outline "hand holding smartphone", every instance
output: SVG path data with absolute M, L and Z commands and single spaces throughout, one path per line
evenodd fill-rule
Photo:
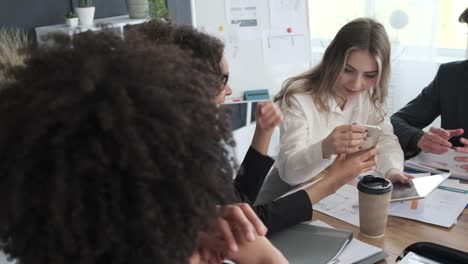
M 376 146 L 378 141 L 381 130 L 381 128 L 377 126 L 367 125 L 360 125 L 367 128 L 367 138 L 361 146 L 362 151 L 363 150 L 366 150 Z

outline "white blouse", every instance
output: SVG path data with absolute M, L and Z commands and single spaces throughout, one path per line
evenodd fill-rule
M 284 121 L 280 128 L 280 150 L 276 166 L 278 167 L 281 179 L 291 185 L 296 185 L 306 181 L 318 174 L 330 165 L 337 156 L 333 155 L 329 160 L 322 157 L 322 142 L 334 128 L 340 125 L 356 123 L 379 126 L 381 130 L 378 142 L 377 171 L 384 176 L 392 167 L 402 171 L 404 159 L 403 153 L 397 138 L 393 133 L 393 128 L 388 118 L 382 121 L 374 109 L 367 93 L 363 93 L 348 100 L 343 110 L 336 104 L 335 100 L 330 100 L 330 112 L 328 117 L 319 112 L 311 96 L 307 94 L 295 94 L 290 97 L 290 107 L 284 101 L 280 104 L 284 117 Z

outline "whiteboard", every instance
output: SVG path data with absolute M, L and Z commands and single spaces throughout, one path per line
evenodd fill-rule
M 271 97 L 281 89 L 282 83 L 288 78 L 304 72 L 310 68 L 310 59 L 305 60 L 297 63 L 265 63 L 264 49 L 265 45 L 271 44 L 277 42 L 265 43 L 264 38 L 271 35 L 270 26 L 270 0 L 193 0 L 192 4 L 193 18 L 193 22 L 195 27 L 203 31 L 209 32 L 219 37 L 224 36 L 225 40 L 231 37 L 230 28 L 226 18 L 229 17 L 229 9 L 226 3 L 240 3 L 255 2 L 257 5 L 257 14 L 258 30 L 254 34 L 247 37 L 240 34 L 237 34 L 235 58 L 229 53 L 227 57 L 230 65 L 230 76 L 229 83 L 233 90 L 233 94 L 229 98 L 237 98 L 242 97 L 244 91 L 258 89 L 269 89 Z M 295 21 L 295 23 L 302 23 L 301 26 L 307 29 L 300 33 L 304 33 L 303 39 L 306 39 L 306 46 L 301 46 L 300 52 L 303 52 L 305 58 L 309 58 L 311 52 L 308 25 L 307 8 L 301 8 L 304 19 L 299 22 Z M 292 53 L 288 48 L 282 48 L 280 56 L 287 57 Z M 293 2 L 300 1 L 300 4 L 307 6 L 307 0 L 274 0 L 272 1 Z M 219 30 L 220 25 L 224 27 L 224 31 Z

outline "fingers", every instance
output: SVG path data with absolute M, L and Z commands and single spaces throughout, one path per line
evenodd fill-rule
M 359 157 L 361 161 L 366 161 L 370 159 L 376 155 L 377 153 L 377 149 L 378 148 L 374 147 L 361 153 L 360 154 L 358 157 Z
M 437 134 L 428 134 L 428 139 L 432 142 L 436 144 L 438 144 L 444 147 L 451 147 L 452 145 L 449 141 L 444 138 L 443 138 Z
M 346 141 L 357 140 L 361 140 L 361 144 L 367 137 L 367 133 L 365 131 L 364 133 L 358 132 L 348 132 L 344 133 L 340 133 L 336 135 L 336 138 L 340 140 Z
M 333 139 L 335 147 L 336 148 L 338 153 L 352 153 L 359 150 L 359 146 L 363 144 L 367 137 L 367 133 L 361 133 L 347 132 L 345 133 L 339 133 L 335 135 L 333 135 Z
M 463 147 L 455 147 L 455 151 L 462 153 L 467 153 L 468 155 L 468 139 L 464 138 L 460 138 L 460 142 L 465 146 Z
M 210 233 L 200 232 L 198 237 L 199 247 L 199 252 L 203 260 L 208 261 L 208 263 L 212 263 L 211 260 L 217 261 L 220 258 L 217 258 L 225 253 L 222 252 L 226 252 L 227 248 L 226 242 L 220 239 L 214 234 Z
M 436 134 L 428 133 L 426 132 L 421 138 L 418 142 L 418 146 L 422 151 L 427 152 L 438 154 L 442 154 L 448 151 L 448 148 L 452 146 L 450 142 L 449 141 L 444 139 L 438 135 Z
M 218 228 L 227 244 L 228 244 L 230 250 L 236 252 L 238 249 L 238 247 L 233 233 L 230 225 L 229 224 L 226 220 L 222 218 L 218 218 L 217 221 Z
M 420 146 L 422 147 L 420 147 L 423 152 L 433 153 L 438 154 L 442 154 L 447 152 L 448 150 L 448 148 L 446 147 L 431 143 L 427 142 L 424 143 Z
M 431 127 L 429 131 L 434 134 L 436 134 L 443 138 L 447 140 L 450 138 L 450 132 L 446 130 L 441 128 Z
M 403 175 L 399 175 L 397 178 L 397 180 L 401 183 L 405 184 L 409 182 L 409 178 L 407 176 Z
M 263 128 L 273 128 L 277 126 L 283 121 L 283 117 L 282 113 L 278 110 L 273 110 L 273 111 L 269 113 L 265 113 L 265 116 L 259 119 L 261 127 Z
M 464 145 L 466 146 L 464 147 L 468 147 L 468 139 L 464 138 L 460 138 L 460 142 Z
M 376 160 L 373 158 L 370 159 L 366 161 L 361 162 L 361 168 L 359 174 L 373 169 L 376 165 Z
M 361 133 L 365 133 L 367 132 L 367 128 L 356 124 L 350 124 L 346 125 L 342 125 L 335 128 L 338 132 L 344 132 L 342 133 L 349 132 Z
M 468 157 L 455 157 L 454 160 L 460 162 L 468 162 Z
M 222 214 L 223 218 L 230 222 L 229 223 L 234 225 L 239 228 L 242 233 L 243 233 L 248 241 L 252 241 L 255 237 L 253 233 L 253 229 L 252 225 L 248 219 L 239 207 L 235 205 L 228 205 L 224 207 L 224 213 Z
M 258 235 L 262 236 L 266 235 L 267 231 L 268 231 L 266 227 L 260 219 L 249 205 L 245 203 L 239 203 L 241 204 L 237 204 L 242 210 L 249 222 L 252 224 L 256 231 Z
M 449 130 L 446 131 L 449 133 L 449 138 L 451 138 L 455 136 L 459 136 L 463 134 L 464 133 L 464 129 L 460 128 L 459 129 Z
M 270 129 L 275 127 L 283 121 L 283 116 L 279 108 L 273 102 L 269 101 L 270 102 L 265 102 L 258 106 L 257 107 L 257 123 L 264 129 Z
M 404 172 L 399 171 L 396 169 L 391 169 L 386 175 L 385 177 L 393 183 L 395 182 L 399 182 L 405 184 L 409 182 L 408 176 L 402 173 Z
M 347 155 L 345 154 L 338 154 L 336 158 L 336 160 L 342 160 L 346 159 Z
M 229 223 L 233 224 L 240 229 L 245 236 L 248 241 L 251 241 L 255 239 L 254 229 L 261 236 L 266 235 L 267 229 L 249 205 L 244 203 L 238 203 L 240 204 L 229 205 L 223 206 L 222 217 L 229 221 Z

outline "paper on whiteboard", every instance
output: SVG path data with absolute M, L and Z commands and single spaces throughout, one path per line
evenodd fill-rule
M 220 31 L 220 27 L 208 26 L 201 27 L 200 30 L 217 38 L 221 40 L 225 45 L 224 49 L 224 53 L 226 56 L 229 63 L 232 67 L 240 63 L 240 58 L 239 60 L 241 50 L 239 43 L 239 29 L 238 25 L 230 25 Z
M 258 38 L 260 33 L 259 29 L 258 12 L 258 0 L 225 0 L 226 24 L 229 25 L 238 25 L 239 29 L 239 37 L 242 39 L 253 39 Z
M 310 60 L 308 44 L 308 39 L 305 35 L 277 36 L 273 36 L 268 32 L 263 32 L 262 37 L 263 53 L 264 63 L 268 65 L 275 64 L 297 64 L 302 63 L 307 64 Z
M 307 9 L 306 0 L 269 0 L 270 18 L 270 29 L 271 35 L 278 36 L 276 35 L 295 34 L 306 35 L 308 31 Z

